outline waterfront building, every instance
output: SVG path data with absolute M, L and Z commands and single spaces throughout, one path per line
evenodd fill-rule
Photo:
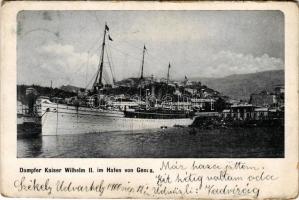
M 236 105 L 232 105 L 229 109 L 224 109 L 221 114 L 222 117 L 226 119 L 229 118 L 233 120 L 260 120 L 272 118 L 279 115 L 278 110 L 276 109 L 271 109 L 267 107 L 257 107 L 251 104 L 234 104 Z
M 25 92 L 27 96 L 28 95 L 30 94 L 37 95 L 37 93 L 36 89 L 32 87 L 28 87 Z
M 277 96 L 275 94 L 271 94 L 266 91 L 263 91 L 257 94 L 251 94 L 250 98 L 249 103 L 255 106 L 262 107 L 270 107 L 275 105 L 276 103 L 277 105 Z
M 222 117 L 225 118 L 230 118 L 231 116 L 231 110 L 229 109 L 224 109 L 222 112 Z
M 274 89 L 275 94 L 279 95 L 280 94 L 284 94 L 285 93 L 285 89 L 284 85 L 276 85 L 275 84 Z
M 256 120 L 264 119 L 268 118 L 269 114 L 269 108 L 265 107 L 260 107 L 262 108 L 255 108 L 254 113 L 254 117 L 252 117 Z
M 231 108 L 231 113 L 232 113 L 231 117 L 234 119 L 241 120 L 252 119 L 254 116 L 254 110 L 256 107 L 254 105 L 250 104 L 239 104 L 235 105 L 232 105 Z
M 214 111 L 215 109 L 214 103 L 215 105 L 215 100 L 213 99 L 196 98 L 191 98 L 191 102 L 192 108 L 196 109 L 194 110 L 203 111 Z
M 276 96 L 277 100 L 277 107 L 283 107 L 284 105 L 284 99 L 285 89 L 284 85 L 276 85 L 274 89 L 274 92 Z

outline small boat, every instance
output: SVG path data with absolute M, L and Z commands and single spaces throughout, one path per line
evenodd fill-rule
M 29 105 L 28 106 L 24 106 L 21 102 L 18 101 L 17 121 L 17 138 L 29 138 L 36 137 L 40 136 L 42 131 L 41 116 L 38 115 L 33 108 L 33 102 L 29 101 Z M 28 93 L 27 98 L 32 96 L 34 95 Z
M 18 114 L 17 117 L 17 137 L 20 138 L 28 138 L 37 137 L 41 135 L 42 129 L 41 121 L 41 117 L 37 116 L 28 115 L 24 115 Z

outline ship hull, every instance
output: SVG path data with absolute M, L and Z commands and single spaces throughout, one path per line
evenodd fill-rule
M 101 133 L 118 131 L 120 132 L 127 133 L 131 131 L 162 128 L 178 125 L 184 126 L 191 125 L 193 121 L 191 118 L 175 119 L 154 119 L 132 118 L 125 118 L 123 112 L 117 111 L 111 111 L 101 110 L 89 108 L 69 106 L 58 104 L 52 104 L 50 105 L 42 105 L 41 113 L 42 117 L 42 135 L 65 135 L 72 134 L 95 133 Z

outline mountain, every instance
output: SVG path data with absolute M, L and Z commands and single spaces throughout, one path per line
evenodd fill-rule
M 194 81 L 200 81 L 204 85 L 225 95 L 237 100 L 249 100 L 251 93 L 258 93 L 264 90 L 269 91 L 267 92 L 272 92 L 275 86 L 275 85 L 279 85 L 284 84 L 284 70 L 273 70 L 271 71 L 266 71 L 254 73 L 246 74 L 238 74 L 230 75 L 225 77 L 217 78 L 209 78 L 197 77 L 189 78 L 189 80 Z M 116 85 L 121 85 L 129 87 L 134 87 L 139 84 L 140 78 L 128 78 L 117 82 Z M 61 86 L 60 89 L 66 91 L 70 92 L 77 93 L 81 88 L 69 85 Z M 150 81 L 152 77 L 145 77 L 143 81 Z
M 220 92 L 225 95 L 237 100 L 244 99 L 249 100 L 251 93 L 258 93 L 264 90 L 272 92 L 275 86 L 275 85 L 284 84 L 284 70 L 273 70 L 271 71 L 266 71 L 248 74 L 238 74 L 230 75 L 225 77 L 217 78 L 202 78 L 198 77 L 190 78 L 190 80 L 195 81 L 201 81 L 201 83 Z

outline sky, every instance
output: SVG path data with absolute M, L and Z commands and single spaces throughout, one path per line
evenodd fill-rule
M 109 34 L 114 41 L 107 40 L 104 61 L 104 82 L 111 83 L 112 75 L 117 81 L 130 77 L 139 77 L 141 72 L 142 49 L 145 44 L 147 50 L 145 55 L 144 76 L 166 77 L 168 64 L 171 63 L 170 74 L 170 79 L 182 79 L 186 76 L 191 78 L 198 77 L 221 77 L 234 74 L 252 73 L 269 70 L 284 69 L 284 15 L 279 11 L 20 11 L 17 17 L 17 64 L 18 84 L 37 84 L 49 87 L 52 79 L 54 88 L 69 84 L 85 88 L 91 88 L 98 67 L 105 24 L 105 21 L 109 28 Z

